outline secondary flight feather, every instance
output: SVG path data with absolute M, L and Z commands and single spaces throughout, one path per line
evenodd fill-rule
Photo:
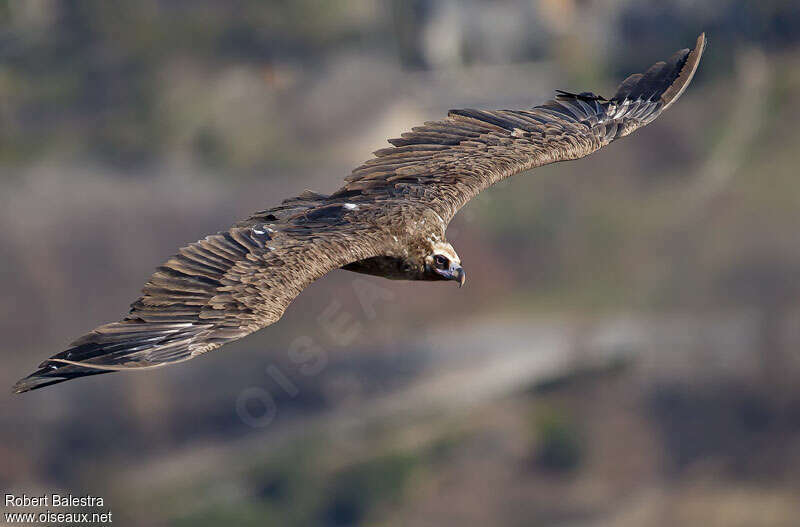
M 694 49 L 682 49 L 668 59 L 624 80 L 610 99 L 587 92 L 577 94 L 559 91 L 553 100 L 528 110 L 451 110 L 445 119 L 429 122 L 389 141 L 393 146 L 375 152 L 375 157 L 354 170 L 341 188 L 329 196 L 308 191 L 274 208 L 260 211 L 226 230 L 185 246 L 155 271 L 123 320 L 100 326 L 72 343 L 68 348 L 41 363 L 38 370 L 18 382 L 13 389 L 17 394 L 79 377 L 125 370 L 140 370 L 188 360 L 277 322 L 293 299 L 311 283 L 336 268 L 393 279 L 439 281 L 452 280 L 463 286 L 466 276 L 459 257 L 444 235 L 448 224 L 461 207 L 480 192 L 506 177 L 549 163 L 581 158 L 653 121 L 680 97 L 694 76 L 706 44 L 705 35 L 699 35 Z

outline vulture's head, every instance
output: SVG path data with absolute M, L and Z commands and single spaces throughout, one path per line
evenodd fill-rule
M 466 274 L 461 265 L 460 259 L 450 243 L 442 241 L 438 241 L 431 244 L 430 251 L 425 257 L 424 268 L 426 279 L 431 280 L 453 280 L 458 282 L 460 287 L 464 285 L 466 278 Z

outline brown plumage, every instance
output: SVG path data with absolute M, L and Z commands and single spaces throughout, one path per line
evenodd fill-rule
M 116 371 L 152 368 L 193 358 L 278 321 L 291 301 L 310 283 L 337 268 L 395 279 L 465 281 L 457 254 L 445 239 L 445 228 L 459 209 L 478 193 L 508 176 L 552 162 L 581 158 L 651 122 L 681 95 L 694 75 L 705 46 L 705 35 L 700 35 L 694 49 L 677 51 L 668 61 L 656 63 L 644 73 L 628 77 L 609 100 L 590 93 L 575 94 L 559 91 L 553 100 L 529 110 L 452 110 L 444 120 L 428 122 L 389 142 L 394 146 L 375 152 L 375 157 L 354 170 L 342 188 L 328 196 L 308 191 L 275 207 L 255 214 L 229 229 L 184 247 L 153 274 L 123 320 L 101 326 L 72 343 L 68 349 L 44 361 L 37 371 L 15 384 L 14 392 L 23 392 L 78 377 Z

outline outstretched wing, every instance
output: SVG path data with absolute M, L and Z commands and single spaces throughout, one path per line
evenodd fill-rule
M 701 33 L 693 50 L 680 50 L 665 62 L 658 62 L 643 74 L 632 75 L 620 84 L 615 95 L 609 99 L 589 93 L 574 94 L 560 91 L 555 99 L 529 110 L 452 110 L 446 119 L 427 123 L 389 142 L 394 146 L 375 152 L 376 156 L 353 171 L 345 185 L 333 197 L 367 202 L 374 201 L 386 208 L 386 199 L 405 206 L 414 203 L 419 209 L 432 208 L 447 223 L 469 199 L 493 184 L 516 173 L 553 162 L 581 158 L 649 123 L 678 99 L 690 82 L 697 68 L 706 43 L 705 35 Z
M 355 170 L 342 188 L 329 197 L 309 192 L 284 202 L 280 207 L 259 212 L 228 231 L 208 237 L 186 247 L 156 271 L 124 320 L 101 326 L 73 343 L 69 349 L 42 362 L 39 370 L 15 384 L 14 391 L 22 392 L 78 377 L 128 369 L 155 367 L 192 358 L 277 321 L 290 302 L 309 284 L 331 270 L 362 259 L 383 255 L 387 248 L 380 229 L 371 228 L 369 218 L 391 218 L 398 212 L 433 210 L 447 223 L 468 200 L 504 177 L 551 162 L 580 158 L 652 121 L 681 95 L 695 73 L 706 42 L 701 34 L 694 49 L 678 51 L 673 57 L 625 80 L 610 100 L 589 93 L 573 94 L 560 91 L 555 100 L 526 111 L 453 110 L 445 120 L 428 123 L 390 142 L 395 146 L 376 152 L 376 157 Z
M 142 296 L 132 304 L 129 314 L 121 321 L 103 325 L 72 343 L 68 349 L 44 361 L 39 370 L 15 384 L 14 391 L 18 393 L 79 377 L 129 369 L 153 368 L 193 358 L 277 321 L 291 301 L 308 285 L 328 272 L 348 263 L 377 255 L 378 242 L 374 233 L 347 222 L 348 209 L 327 207 L 326 212 L 313 217 L 297 216 L 294 206 L 304 198 L 297 197 L 270 211 L 264 211 L 265 222 L 245 221 L 225 232 L 209 236 L 183 248 L 155 272 L 144 287 Z

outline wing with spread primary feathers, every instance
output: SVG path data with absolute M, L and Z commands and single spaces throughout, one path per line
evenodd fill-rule
M 347 184 L 332 196 L 360 202 L 374 201 L 387 208 L 387 202 L 434 209 L 447 223 L 465 203 L 491 185 L 513 174 L 553 162 L 581 158 L 651 122 L 679 98 L 694 76 L 706 43 L 705 34 L 700 34 L 693 50 L 680 50 L 665 62 L 658 62 L 644 73 L 632 75 L 620 84 L 614 96 L 608 99 L 589 93 L 574 94 L 560 91 L 555 99 L 529 110 L 452 110 L 446 119 L 427 123 L 389 142 L 394 146 L 375 152 L 376 157 L 359 166 L 347 179 Z
M 132 304 L 129 314 L 121 321 L 103 325 L 72 343 L 68 349 L 44 361 L 38 370 L 13 386 L 17 393 L 39 388 L 78 377 L 128 369 L 152 368 L 190 359 L 277 321 L 291 301 L 309 284 L 329 271 L 351 262 L 378 255 L 375 234 L 352 228 L 336 228 L 340 224 L 345 224 L 347 209 L 332 210 L 329 204 L 325 216 L 284 219 L 287 211 L 294 213 L 292 205 L 303 198 L 293 198 L 272 211 L 265 211 L 268 223 L 243 222 L 225 232 L 209 236 L 183 248 L 155 272 L 144 287 L 142 296 Z
M 376 224 L 396 222 L 420 212 L 433 210 L 447 223 L 470 198 L 507 176 L 548 163 L 583 157 L 649 123 L 676 101 L 693 77 L 705 46 L 705 35 L 699 36 L 695 49 L 678 51 L 668 61 L 657 63 L 644 73 L 627 77 L 610 100 L 593 94 L 559 92 L 555 99 L 529 110 L 508 111 L 452 110 L 446 119 L 427 123 L 389 142 L 394 146 L 376 152 L 376 157 L 356 169 L 341 189 L 329 196 L 307 192 L 275 208 L 259 212 L 228 230 L 184 247 L 153 274 L 125 319 L 98 327 L 65 350 L 42 363 L 39 370 L 15 384 L 14 391 L 21 392 L 83 376 L 127 369 L 150 368 L 187 360 L 278 321 L 291 301 L 308 285 L 331 270 L 362 259 L 386 255 L 387 241 Z

